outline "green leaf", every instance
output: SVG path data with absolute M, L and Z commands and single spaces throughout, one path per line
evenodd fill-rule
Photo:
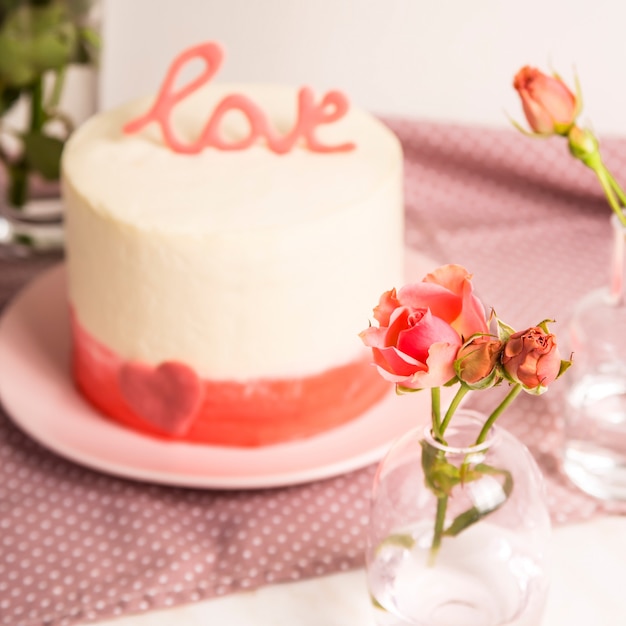
M 561 360 L 559 371 L 557 377 L 557 378 L 561 376 L 565 371 L 571 367 L 573 363 L 572 360 Z
M 75 52 L 71 62 L 79 64 L 87 64 L 96 62 L 101 45 L 101 40 L 99 35 L 95 30 L 88 28 L 78 28 L 78 40 Z
M 420 443 L 422 447 L 422 455 L 421 462 L 425 477 L 426 484 L 437 497 L 448 496 L 452 492 L 453 487 L 461 483 L 461 476 L 458 468 L 446 460 L 443 451 L 438 450 L 427 442 L 422 440 Z
M 457 516 L 450 525 L 444 532 L 444 536 L 456 536 L 462 531 L 478 521 L 485 516 L 475 507 L 472 508 Z
M 544 319 L 538 324 L 536 325 L 540 328 L 547 334 L 550 334 L 550 331 L 548 327 L 548 324 L 553 323 L 556 321 L 552 319 Z
M 375 609 L 381 610 L 387 612 L 387 609 L 383 606 L 380 603 L 371 593 L 370 595 L 370 601 L 372 605 Z
M 379 544 L 377 548 L 377 552 L 384 548 L 391 546 L 409 550 L 415 545 L 415 540 L 413 536 L 409 534 L 400 533 L 396 533 L 388 536 Z
M 3 32 L 0 32 L 0 81 L 14 88 L 21 88 L 26 87 L 32 83 L 37 79 L 37 74 L 31 63 L 30 59 L 24 56 L 21 46 L 21 42 L 15 39 Z
M 49 3 L 23 3 L 5 15 L 0 31 L 0 79 L 6 84 L 16 87 L 25 87 L 39 79 L 43 73 L 49 70 L 58 70 L 69 63 L 75 52 L 78 41 L 78 29 L 67 9 L 63 4 L 57 2 Z
M 467 528 L 498 509 L 508 500 L 513 489 L 513 479 L 510 471 L 495 468 L 486 464 L 478 464 L 473 468 L 472 475 L 472 479 L 476 479 L 486 475 L 497 476 L 503 477 L 502 490 L 504 497 L 490 508 L 479 508 L 475 506 L 460 514 L 452 521 L 450 525 L 443 533 L 446 536 L 455 536 Z
M 69 63 L 76 48 L 78 37 L 77 28 L 65 7 L 53 4 L 33 11 L 32 20 L 32 31 L 30 35 L 29 48 L 30 57 L 37 70 L 42 73 L 48 70 L 58 70 Z
M 405 387 L 397 383 L 395 387 L 396 395 L 402 395 L 414 393 L 424 390 L 421 388 L 413 388 Z
M 51 137 L 39 132 L 26 133 L 22 136 L 24 147 L 24 156 L 31 168 L 39 173 L 47 180 L 58 180 L 60 177 L 60 165 L 62 150 L 63 152 L 64 142 L 54 137 Z
M 506 342 L 512 334 L 513 335 L 516 331 L 512 327 L 508 325 L 498 318 L 496 316 L 498 332 L 498 337 L 501 341 Z

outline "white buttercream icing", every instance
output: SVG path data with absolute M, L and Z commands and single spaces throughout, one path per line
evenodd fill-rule
M 84 329 L 123 357 L 153 363 L 174 359 L 190 364 L 203 378 L 240 379 L 309 375 L 366 355 L 357 333 L 365 327 L 381 292 L 401 283 L 403 247 L 402 154 L 398 139 L 378 120 L 354 107 L 339 121 L 318 128 L 319 137 L 330 143 L 355 142 L 355 151 L 320 155 L 300 147 L 284 155 L 274 154 L 261 143 L 247 150 L 226 152 L 208 148 L 196 155 L 177 154 L 165 146 L 156 123 L 135 135 L 123 135 L 121 126 L 149 108 L 149 99 L 94 116 L 71 136 L 63 157 L 63 185 L 67 219 L 66 238 L 70 301 Z M 194 140 L 218 101 L 229 92 L 245 93 L 261 106 L 278 130 L 288 132 L 296 114 L 297 90 L 275 86 L 213 85 L 203 88 L 178 106 L 174 114 L 179 137 Z M 233 111 L 224 118 L 223 136 L 235 138 L 246 134 L 248 125 L 242 115 Z

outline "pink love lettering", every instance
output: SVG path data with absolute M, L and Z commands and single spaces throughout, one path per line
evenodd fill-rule
M 230 94 L 223 98 L 212 112 L 197 138 L 190 143 L 184 143 L 175 135 L 170 119 L 172 111 L 176 105 L 213 78 L 221 66 L 224 54 L 217 44 L 210 42 L 195 46 L 183 52 L 173 61 L 152 107 L 147 113 L 127 123 L 123 128 L 124 133 L 130 134 L 138 132 L 153 121 L 160 126 L 166 145 L 176 153 L 195 154 L 210 146 L 220 150 L 244 150 L 263 138 L 271 152 L 282 154 L 290 152 L 301 137 L 308 150 L 323 153 L 352 151 L 356 145 L 351 142 L 334 145 L 323 144 L 316 136 L 316 131 L 319 126 L 332 123 L 340 119 L 347 113 L 349 106 L 346 96 L 338 91 L 328 91 L 317 104 L 312 90 L 305 86 L 298 91 L 297 119 L 291 131 L 281 136 L 271 126 L 265 113 L 249 98 L 242 94 Z M 229 143 L 220 136 L 220 127 L 223 117 L 232 110 L 240 111 L 248 121 L 250 131 L 242 139 Z M 177 78 L 184 65 L 195 59 L 204 61 L 204 68 L 200 74 L 179 88 L 174 88 Z
M 161 431 L 171 435 L 182 436 L 188 431 L 202 402 L 203 388 L 200 380 L 193 369 L 181 363 L 171 361 L 162 363 L 157 368 L 138 362 L 128 362 L 122 365 L 118 374 L 118 382 L 121 393 L 129 407 L 139 416 Z

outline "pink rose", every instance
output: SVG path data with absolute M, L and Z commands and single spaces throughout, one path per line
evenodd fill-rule
M 398 300 L 404 305 L 416 308 L 428 308 L 437 317 L 449 323 L 465 341 L 475 334 L 483 334 L 489 332 L 483 305 L 473 292 L 472 276 L 466 269 L 458 265 L 446 265 L 438 268 L 424 278 L 422 282 L 409 285 L 402 288 L 398 295 Z
M 372 348 L 374 359 L 380 373 L 385 379 L 407 388 L 418 389 L 440 386 L 455 377 L 454 362 L 465 337 L 488 331 L 482 304 L 474 295 L 469 273 L 462 267 L 455 265 L 447 265 L 426 276 L 423 282 L 405 286 L 397 293 L 393 290 L 384 293 L 373 313 L 380 327 L 371 327 L 359 334 L 365 344 Z
M 534 68 L 525 65 L 516 75 L 513 84 L 521 99 L 524 112 L 529 125 L 535 133 L 550 134 L 554 133 L 565 135 L 574 123 L 579 111 L 579 105 L 576 97 L 562 80 L 556 76 L 549 76 Z
M 505 371 L 513 382 L 520 383 L 526 389 L 542 393 L 561 373 L 562 361 L 557 345 L 555 336 L 538 327 L 532 327 L 528 329 L 512 334 L 506 342 L 501 361 Z

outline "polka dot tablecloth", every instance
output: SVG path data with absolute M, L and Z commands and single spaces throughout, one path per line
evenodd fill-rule
M 28 438 L 0 410 L 0 626 L 56 626 L 87 623 L 113 616 L 175 605 L 285 581 L 292 581 L 362 566 L 373 466 L 311 484 L 256 491 L 209 491 L 150 485 L 100 474 L 60 458 Z M 404 142 L 406 162 L 407 243 L 427 252 L 439 262 L 460 262 L 474 273 L 476 287 L 487 307 L 497 305 L 499 315 L 515 327 L 529 326 L 547 317 L 565 320 L 573 303 L 587 291 L 606 283 L 610 245 L 609 210 L 592 173 L 568 156 L 563 140 L 531 140 L 512 130 L 492 130 L 391 119 L 390 124 Z M 539 398 L 521 397 L 500 421 L 529 446 L 547 477 L 551 512 L 556 525 L 604 514 L 625 514 L 626 506 L 600 503 L 575 490 L 560 472 L 561 405 L 557 382 L 551 392 Z M 19 286 L 45 266 L 47 261 L 0 262 L 0 301 L 6 303 Z M 626 181 L 626 143 L 607 140 L 602 146 L 606 160 L 618 177 Z M 471 402 L 479 406 L 491 394 L 478 394 Z

